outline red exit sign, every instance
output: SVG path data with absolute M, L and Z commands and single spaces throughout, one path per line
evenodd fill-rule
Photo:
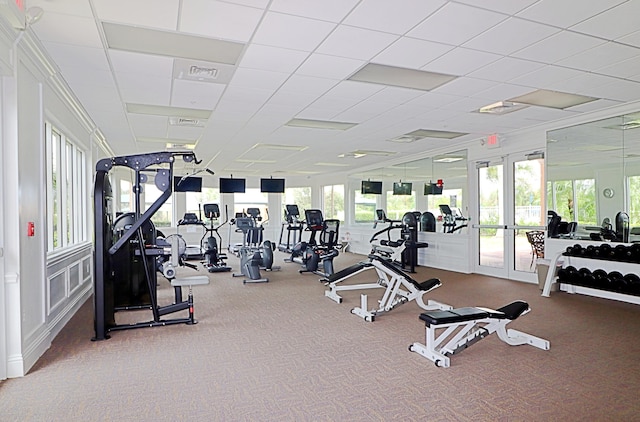
M 25 10 L 24 0 L 15 0 L 15 2 L 18 8 L 23 11 Z
M 496 148 L 500 146 L 499 143 L 499 138 L 497 134 L 493 134 L 488 136 L 487 137 L 486 144 L 487 148 Z

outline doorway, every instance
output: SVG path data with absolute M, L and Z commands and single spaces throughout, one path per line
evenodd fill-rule
M 526 233 L 530 231 L 544 231 L 546 227 L 546 217 L 544 213 L 545 195 L 544 159 L 542 153 L 514 154 L 477 163 L 478 203 L 477 224 L 473 226 L 477 243 L 477 251 L 476 272 L 497 277 L 532 282 L 536 282 L 536 258 Z

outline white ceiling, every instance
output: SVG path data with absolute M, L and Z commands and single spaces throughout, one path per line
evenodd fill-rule
M 505 135 L 513 131 L 640 99 L 640 1 L 528 0 L 430 0 L 29 0 L 28 5 L 44 8 L 42 18 L 31 27 L 117 155 L 165 150 L 167 143 L 195 143 L 197 156 L 219 175 L 278 176 L 328 173 L 369 166 L 391 156 L 374 154 L 353 158 L 353 151 L 390 152 L 396 157 L 421 154 L 445 142 L 454 145 L 495 133 Z M 452 75 L 457 78 L 430 91 L 348 80 L 351 75 L 370 63 Z M 502 116 L 476 113 L 478 108 L 542 89 L 597 97 L 596 101 L 564 109 L 531 106 Z M 170 125 L 171 110 L 164 115 L 127 112 L 132 104 L 205 110 L 196 127 Z M 106 33 L 114 28 L 127 41 L 141 43 L 162 40 L 154 55 L 111 48 Z M 407 144 L 389 141 L 419 129 L 455 131 L 469 134 L 450 140 L 427 137 Z M 357 124 L 348 130 L 299 128 L 284 125 L 293 118 L 335 121 Z M 221 69 L 215 82 L 189 80 L 182 71 L 194 65 Z M 212 64 L 196 58 L 201 57 L 232 57 L 230 65 Z M 155 30 L 147 41 L 135 29 Z M 234 48 L 241 52 L 233 64 Z M 292 147 L 272 149 L 270 145 Z

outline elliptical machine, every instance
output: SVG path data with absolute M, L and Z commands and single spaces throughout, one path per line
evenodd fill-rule
M 259 208 L 248 208 L 247 213 L 251 217 L 240 217 L 236 218 L 235 223 L 238 231 L 243 232 L 243 245 L 239 248 L 240 266 L 241 273 L 233 273 L 233 277 L 245 277 L 242 283 L 257 283 L 268 282 L 269 279 L 261 276 L 260 270 L 272 271 L 281 269 L 273 266 L 273 252 L 276 246 L 269 240 L 263 240 L 263 226 L 257 224 L 261 220 Z
M 278 248 L 279 251 L 287 253 L 291 253 L 294 246 L 301 241 L 301 236 L 304 229 L 304 222 L 299 219 L 300 215 L 299 209 L 297 205 L 289 204 L 285 206 L 285 221 L 282 223 Z M 287 232 L 287 236 L 286 243 L 283 242 L 285 228 Z
M 222 239 L 218 231 L 226 222 L 214 227 L 214 221 L 218 220 L 220 216 L 220 212 L 218 204 L 212 204 L 204 204 L 202 208 L 204 212 L 205 218 L 209 220 L 209 227 L 202 223 L 206 230 L 201 239 L 201 243 L 204 257 L 203 263 L 210 273 L 219 272 L 226 272 L 231 270 L 231 267 L 227 266 L 225 262 L 228 256 L 219 252 L 222 244 Z
M 339 232 L 339 220 L 335 219 L 330 219 L 324 220 L 321 211 L 317 209 L 305 210 L 306 230 L 311 232 L 310 237 L 308 242 L 300 242 L 293 247 L 291 257 L 286 262 L 297 262 L 304 267 L 298 271 L 301 273 L 310 272 L 323 277 L 329 277 L 334 273 L 333 260 L 339 253 L 337 245 Z

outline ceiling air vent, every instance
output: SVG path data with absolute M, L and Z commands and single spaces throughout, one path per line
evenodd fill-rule
M 193 118 L 179 117 L 170 117 L 169 122 L 170 125 L 174 126 L 197 127 L 204 127 L 204 122 L 201 120 Z
M 218 69 L 211 67 L 204 67 L 195 65 L 189 66 L 189 76 L 198 79 L 202 79 L 213 80 L 217 78 L 218 74 Z

